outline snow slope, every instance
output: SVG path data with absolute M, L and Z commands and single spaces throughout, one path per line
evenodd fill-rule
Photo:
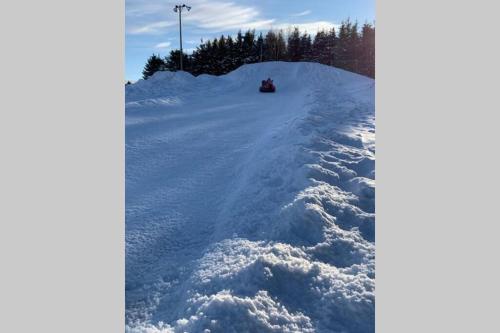
M 158 72 L 147 81 L 140 81 L 126 88 L 126 332 L 374 332 L 374 222 L 375 175 L 374 80 L 324 65 L 309 63 L 268 62 L 243 66 L 225 76 L 202 75 L 196 78 L 187 73 Z M 275 94 L 258 93 L 259 81 L 271 76 L 278 87 Z

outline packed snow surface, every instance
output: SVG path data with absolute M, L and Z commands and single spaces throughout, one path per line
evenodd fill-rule
M 375 175 L 374 80 L 335 68 L 313 63 L 268 62 L 243 66 L 229 74 L 217 77 L 206 75 L 195 77 L 183 72 L 159 72 L 149 79 L 126 86 L 126 329 L 128 333 L 151 332 L 373 332 L 375 303 L 374 286 Z M 271 76 L 277 87 L 276 93 L 259 93 L 260 81 Z

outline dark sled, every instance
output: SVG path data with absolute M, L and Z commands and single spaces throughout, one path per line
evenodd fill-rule
M 260 92 L 267 93 L 274 93 L 276 90 L 275 86 L 274 85 L 267 87 L 261 86 L 259 89 Z

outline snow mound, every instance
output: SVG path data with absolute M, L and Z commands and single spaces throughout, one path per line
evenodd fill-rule
M 186 73 L 163 72 L 126 87 L 126 300 L 127 332 L 373 332 L 375 304 L 375 175 L 374 80 L 321 64 L 270 62 L 243 66 L 229 74 L 217 77 L 208 75 L 192 76 Z M 278 87 L 276 94 L 259 94 L 258 89 L 261 80 L 271 76 Z
M 148 98 L 165 98 L 178 95 L 187 89 L 192 89 L 196 81 L 194 76 L 186 72 L 178 72 L 162 71 L 156 73 L 146 80 L 140 80 L 133 84 L 126 86 L 126 102 L 141 100 Z

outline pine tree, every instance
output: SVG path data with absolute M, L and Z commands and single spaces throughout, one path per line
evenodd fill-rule
M 361 38 L 360 45 L 360 64 L 359 73 L 374 78 L 375 76 L 375 28 L 371 24 L 365 23 L 362 28 Z
M 356 22 L 351 25 L 349 33 L 348 44 L 347 43 L 348 54 L 347 56 L 349 60 L 347 69 L 354 72 L 359 72 L 359 67 L 360 45 L 360 37 L 358 31 L 358 23 Z
M 243 44 L 243 36 L 241 30 L 239 30 L 236 37 L 234 45 L 233 54 L 235 58 L 235 62 L 237 67 L 241 66 L 244 62 Z
M 164 59 L 161 59 L 159 55 L 157 55 L 153 54 L 153 55 L 149 57 L 144 68 L 142 73 L 143 75 L 143 79 L 147 79 L 151 76 L 158 71 L 162 71 L 165 70 L 165 64 L 163 60 Z
M 216 64 L 217 68 L 216 75 L 226 74 L 227 73 L 231 71 L 231 69 L 228 57 L 229 51 L 227 47 L 226 40 L 226 39 L 223 34 L 219 39 L 218 44 L 217 51 L 218 51 L 216 56 L 217 62 Z
M 180 70 L 180 50 L 172 50 L 169 55 L 165 59 L 164 65 L 165 69 L 171 71 L 175 71 Z M 187 54 L 183 53 L 183 70 L 187 72 L 191 72 L 191 63 L 190 58 Z
M 217 60 L 219 45 L 218 39 L 214 38 L 211 43 L 211 46 L 210 51 L 208 54 L 208 67 L 209 69 L 207 74 L 214 75 L 216 75 L 218 70 Z
M 334 50 L 335 57 L 334 60 L 334 66 L 344 69 L 348 69 L 350 60 L 349 57 L 348 47 L 349 41 L 349 36 L 351 28 L 351 24 L 349 20 L 342 22 L 339 31 L 336 44 Z
M 318 31 L 314 39 L 312 46 L 312 60 L 324 64 L 330 64 L 330 56 L 328 48 L 328 36 L 326 32 L 322 30 L 323 31 Z
M 327 64 L 331 66 L 334 66 L 336 54 L 335 56 L 335 49 L 337 41 L 336 30 L 332 27 L 328 33 L 326 35 L 326 49 L 327 59 L 325 59 L 325 64 Z
M 305 33 L 300 37 L 300 48 L 301 60 L 304 61 L 311 61 L 312 59 L 312 42 L 311 37 L 309 34 Z
M 235 44 L 232 37 L 229 35 L 226 40 L 226 44 L 227 50 L 226 48 L 225 63 L 226 63 L 228 67 L 228 71 L 232 71 L 238 67 L 238 62 L 236 58 L 235 57 Z
M 272 30 L 269 30 L 266 35 L 264 40 L 263 49 L 263 60 L 266 61 L 272 61 L 276 60 L 277 48 L 277 37 L 276 33 Z
M 264 61 L 276 61 L 280 59 L 281 52 L 285 54 L 280 60 L 284 60 L 286 53 L 286 44 L 284 40 L 282 41 L 283 36 L 281 31 L 275 32 L 277 31 L 270 30 L 266 35 L 264 42 Z
M 286 60 L 287 50 L 286 40 L 285 39 L 283 30 L 279 30 L 278 34 L 277 35 L 277 55 L 276 59 L 277 61 L 281 61 Z
M 205 60 L 204 65 L 205 70 L 204 73 L 209 74 L 213 74 L 213 61 L 214 53 L 216 49 L 216 45 L 209 40 L 207 43 L 206 56 Z
M 301 47 L 301 39 L 299 30 L 296 26 L 288 37 L 287 53 L 287 57 L 289 61 L 295 62 L 299 61 L 303 59 L 303 55 Z
M 256 46 L 255 46 L 258 56 L 258 62 L 262 62 L 263 60 L 263 59 L 264 39 L 262 33 L 263 32 L 261 32 L 256 42 Z
M 258 58 L 258 54 L 255 47 L 255 31 L 253 30 L 247 30 L 243 38 L 243 45 L 242 49 L 243 55 L 242 54 L 243 62 L 246 64 L 253 63 L 257 62 Z

